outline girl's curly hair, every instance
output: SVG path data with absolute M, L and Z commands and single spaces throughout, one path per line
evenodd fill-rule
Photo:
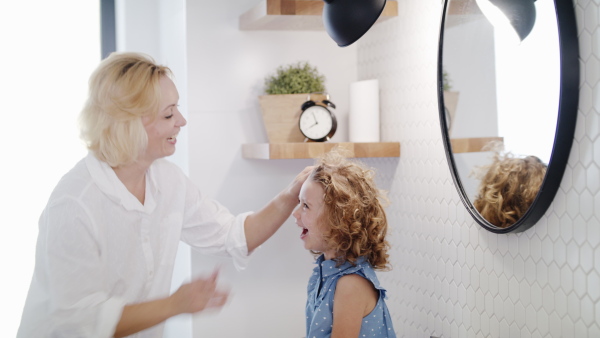
M 338 151 L 334 149 L 319 159 L 309 179 L 320 184 L 324 190 L 324 212 L 322 218 L 324 226 L 329 230 L 325 232 L 325 241 L 338 255 L 335 260 L 339 266 L 347 261 L 354 265 L 359 257 L 364 256 L 375 270 L 389 270 L 388 256 L 387 252 L 389 245 L 385 238 L 387 231 L 387 219 L 382 203 L 387 203 L 386 192 L 377 189 L 374 179 L 374 170 L 356 161 L 350 161 Z
M 530 207 L 538 193 L 548 167 L 538 158 L 534 156 L 529 156 L 522 158 L 513 157 L 510 153 L 502 155 L 497 153 L 489 166 L 483 167 L 487 170 L 483 175 L 478 194 L 474 202 L 474 206 L 487 221 L 498 227 L 505 228 L 517 222 Z

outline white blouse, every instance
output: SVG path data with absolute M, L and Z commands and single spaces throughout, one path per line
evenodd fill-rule
M 17 337 L 87 337 L 111 337 L 120 318 L 124 305 L 142 302 L 168 296 L 178 244 L 181 240 L 204 253 L 231 256 L 238 270 L 246 266 L 248 254 L 243 224 L 249 212 L 235 216 L 216 201 L 203 197 L 199 190 L 177 166 L 164 159 L 155 161 L 147 172 L 145 201 L 143 205 L 125 187 L 110 167 L 90 153 L 62 178 L 54 190 L 40 218 L 35 268 Z M 162 337 L 163 323 L 131 337 Z

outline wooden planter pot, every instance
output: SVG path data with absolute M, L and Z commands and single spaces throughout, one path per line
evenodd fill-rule
M 447 116 L 446 115 L 448 127 L 448 134 L 451 135 L 453 125 L 455 120 L 456 110 L 458 103 L 459 96 L 459 92 L 451 91 L 443 91 L 444 100 Z
M 305 138 L 299 129 L 298 123 L 302 104 L 308 100 L 310 94 L 289 94 L 267 95 L 259 96 L 259 100 L 261 108 L 263 119 L 269 142 L 270 143 L 285 143 L 304 142 Z M 311 94 L 310 99 L 316 102 L 326 99 L 326 95 L 318 94 Z

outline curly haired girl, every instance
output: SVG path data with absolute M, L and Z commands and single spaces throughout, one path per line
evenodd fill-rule
M 389 246 L 385 238 L 387 230 L 387 221 L 382 202 L 386 200 L 383 191 L 377 189 L 374 180 L 374 171 L 357 162 L 350 161 L 336 151 L 332 151 L 319 160 L 309 177 L 302 186 L 299 196 L 299 205 L 293 213 L 297 225 L 302 228 L 301 238 L 304 242 L 304 247 L 317 256 L 314 272 L 309 281 L 306 309 L 307 337 L 355 337 L 364 335 L 370 337 L 396 337 L 389 312 L 385 302 L 386 292 L 380 285 L 374 270 L 382 270 L 389 269 L 387 250 Z
M 487 170 L 481 179 L 479 191 L 473 204 L 481 216 L 497 227 L 505 228 L 514 224 L 522 217 L 532 204 L 538 193 L 548 167 L 540 159 L 534 156 L 527 156 L 523 158 L 515 157 L 509 153 L 503 155 L 496 154 L 492 163 L 484 168 Z

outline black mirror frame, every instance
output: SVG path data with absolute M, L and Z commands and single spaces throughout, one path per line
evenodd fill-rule
M 556 12 L 558 29 L 560 60 L 560 92 L 556 133 L 546 175 L 543 181 L 539 192 L 528 211 L 514 224 L 505 228 L 496 227 L 483 218 L 469 200 L 460 180 L 454 160 L 445 115 L 445 105 L 443 97 L 443 43 L 445 23 L 448 4 L 450 0 L 444 0 L 441 22 L 438 51 L 438 106 L 443 142 L 448 163 L 454 183 L 461 199 L 468 211 L 482 228 L 495 233 L 523 232 L 536 224 L 545 213 L 553 200 L 558 190 L 567 164 L 574 137 L 579 98 L 580 67 L 579 62 L 579 48 L 575 15 L 573 0 L 554 0 Z

